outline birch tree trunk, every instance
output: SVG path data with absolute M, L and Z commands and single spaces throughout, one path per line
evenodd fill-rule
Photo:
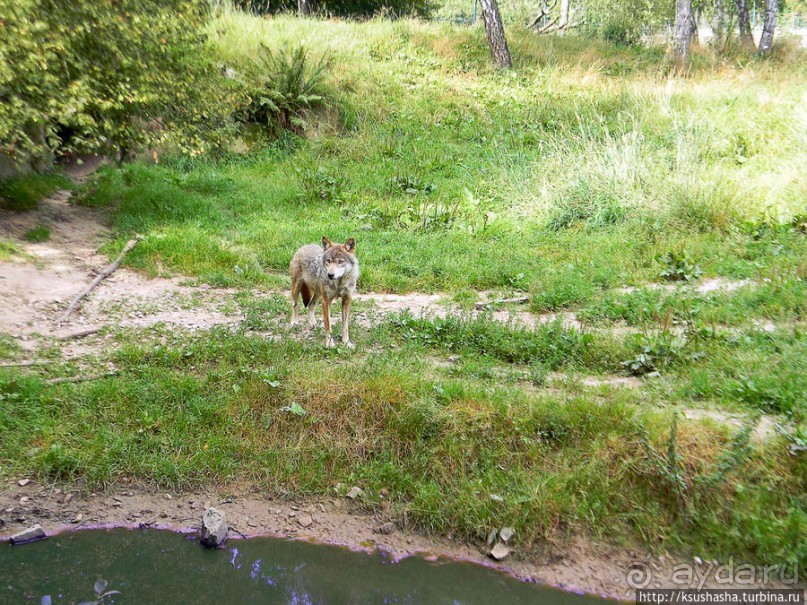
M 570 0 L 560 0 L 560 18 L 558 24 L 558 30 L 564 30 L 569 22 L 569 18 Z
M 508 68 L 512 66 L 512 62 L 505 35 L 497 0 L 480 0 L 482 12 L 482 16 L 491 53 L 492 58 L 495 65 L 500 68 Z
M 314 14 L 316 10 L 316 0 L 298 0 L 298 14 L 302 16 L 308 16 Z
M 740 43 L 741 47 L 750 50 L 754 50 L 755 48 L 750 22 L 747 0 L 735 0 L 737 8 Z
M 761 55 L 768 55 L 772 47 L 776 23 L 778 4 L 778 0 L 766 0 L 766 10 L 762 34 L 759 45 L 758 53 Z
M 720 47 L 723 43 L 725 34 L 725 9 L 723 0 L 714 0 L 713 7 L 713 33 L 716 46 Z
M 673 60 L 676 67 L 680 69 L 688 66 L 690 55 L 690 45 L 693 19 L 692 12 L 691 0 L 676 0 L 676 12 L 673 45 Z

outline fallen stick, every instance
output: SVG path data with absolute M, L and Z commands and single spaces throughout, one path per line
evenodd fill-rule
M 491 300 L 493 301 L 479 302 L 475 303 L 475 309 L 479 310 L 483 309 L 488 306 L 499 304 L 504 304 L 513 303 L 524 304 L 529 302 L 529 297 L 520 297 L 516 298 L 504 299 Z
M 75 332 L 57 336 L 57 340 L 67 340 L 78 339 L 86 337 L 101 331 L 107 326 L 103 325 Z
M 90 381 L 113 376 L 117 375 L 119 371 L 113 371 L 99 374 L 83 375 L 68 377 L 62 377 L 50 379 L 46 381 L 46 384 L 51 385 L 66 383 L 72 383 L 86 381 Z
M 126 254 L 135 247 L 139 239 L 134 239 L 128 241 L 120 254 L 113 263 L 108 266 L 93 280 L 91 284 L 75 297 L 59 320 L 59 323 L 65 322 L 75 309 L 78 303 L 86 296 L 104 279 L 117 269 Z

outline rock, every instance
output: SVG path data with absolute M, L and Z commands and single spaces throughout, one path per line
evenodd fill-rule
M 515 532 L 513 528 L 509 527 L 503 527 L 499 533 L 500 537 L 503 542 L 508 542 L 510 538 L 514 535 Z
M 297 520 L 297 522 L 301 527 L 306 528 L 310 527 L 313 523 L 313 518 L 310 514 L 304 513 Z
M 201 539 L 200 541 L 203 546 L 211 548 L 216 548 L 223 545 L 227 538 L 228 528 L 225 516 L 223 512 L 214 508 L 208 508 L 204 510 L 202 517 Z
M 69 494 L 66 494 L 63 500 L 63 503 L 66 504 L 70 502 L 73 498 L 74 497 L 72 493 L 67 493 Z
M 24 487 L 30 484 L 32 480 L 28 479 L 22 479 L 24 480 L 19 480 L 18 483 L 19 486 Z
M 696 565 L 703 565 L 703 561 L 700 557 L 696 556 L 693 560 Z
M 376 533 L 384 535 L 389 535 L 395 531 L 396 527 L 393 522 L 387 522 L 372 530 Z
M 16 545 L 22 544 L 46 538 L 47 536 L 41 525 L 38 524 L 11 536 L 10 541 L 11 544 Z
M 348 492 L 345 496 L 351 499 L 355 499 L 358 497 L 364 496 L 365 492 L 360 488 L 354 485 Z
M 83 519 L 83 515 L 80 513 L 78 513 L 71 522 L 71 523 L 76 524 L 80 523 Z
M 488 535 L 487 540 L 486 542 L 489 547 L 492 546 L 498 535 L 498 530 L 494 529 L 492 529 L 490 533 Z
M 490 550 L 489 555 L 492 558 L 498 561 L 502 560 L 511 554 L 511 550 L 503 542 L 499 542 Z

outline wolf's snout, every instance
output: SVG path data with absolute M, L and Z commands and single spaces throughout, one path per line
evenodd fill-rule
M 329 279 L 334 279 L 335 275 L 333 272 L 328 272 L 327 275 Z

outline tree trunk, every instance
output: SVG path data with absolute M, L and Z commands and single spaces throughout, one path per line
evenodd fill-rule
M 675 26 L 673 44 L 673 58 L 675 66 L 680 69 L 688 65 L 690 57 L 690 45 L 693 19 L 692 12 L 691 0 L 676 0 L 676 9 Z
M 298 0 L 298 14 L 302 16 L 308 16 L 314 14 L 316 11 L 316 0 Z
M 737 8 L 740 40 L 740 46 L 745 49 L 750 50 L 754 50 L 755 46 L 752 33 L 749 16 L 747 0 L 735 0 Z
M 723 0 L 714 0 L 713 7 L 713 34 L 716 47 L 722 46 L 725 33 L 725 9 Z
M 763 29 L 758 51 L 760 55 L 768 55 L 771 51 L 775 30 L 778 4 L 778 0 L 766 0 L 766 9 Z
M 690 40 L 695 42 L 695 44 L 699 44 L 699 35 L 697 23 L 697 19 L 694 11 L 690 11 Z
M 568 24 L 569 18 L 570 0 L 560 0 L 560 18 L 558 24 L 558 30 L 564 30 Z
M 480 0 L 482 11 L 482 16 L 491 53 L 494 64 L 500 68 L 508 68 L 512 66 L 511 56 L 508 48 L 500 13 L 497 4 L 497 0 Z

